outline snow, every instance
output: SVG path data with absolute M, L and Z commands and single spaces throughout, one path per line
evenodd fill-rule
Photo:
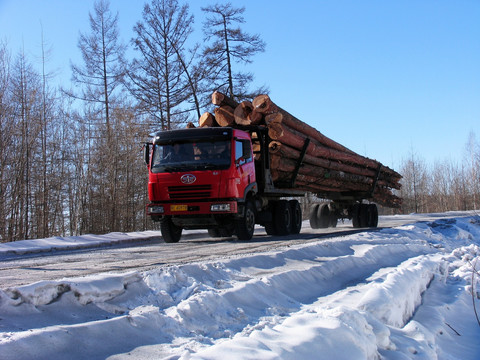
M 480 217 L 466 214 L 455 216 L 438 216 L 435 220 L 335 237 L 265 252 L 233 256 L 219 260 L 158 267 L 148 271 L 133 271 L 38 282 L 23 286 L 0 289 L 0 359 L 47 359 L 58 358 L 81 359 L 329 359 L 480 359 L 480 327 L 475 316 L 473 304 L 480 310 L 480 277 L 472 272 L 480 255 Z M 145 233 L 46 239 L 0 245 L 0 258 L 69 247 L 99 246 L 159 235 L 153 232 Z

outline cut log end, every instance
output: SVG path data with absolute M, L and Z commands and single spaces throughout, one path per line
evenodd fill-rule
M 224 105 L 214 109 L 215 113 L 216 120 L 219 125 L 223 127 L 231 126 L 235 123 L 234 110 L 233 108 L 227 105 Z
M 233 108 L 234 108 L 239 105 L 236 101 L 224 94 L 220 92 L 216 91 L 212 94 L 212 103 L 217 106 L 222 106 L 227 105 Z
M 199 127 L 212 127 L 217 126 L 217 124 L 214 115 L 208 112 L 205 112 L 199 119 Z
M 268 95 L 264 94 L 265 95 L 260 95 L 255 98 L 252 103 L 253 106 L 255 110 L 256 111 L 263 114 L 270 114 L 276 112 L 277 112 L 277 108 L 275 104 L 273 103 Z
M 235 109 L 234 114 L 235 122 L 236 124 L 245 126 L 252 125 L 257 125 L 262 121 L 263 115 L 254 110 L 252 103 L 249 101 L 242 101 Z

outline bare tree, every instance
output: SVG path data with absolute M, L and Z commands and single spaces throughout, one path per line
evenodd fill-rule
M 203 54 L 213 86 L 212 90 L 221 90 L 234 99 L 239 100 L 254 97 L 246 90 L 253 79 L 252 73 L 234 71 L 234 63 L 248 64 L 252 62 L 251 58 L 256 54 L 265 50 L 265 43 L 260 39 L 259 35 L 250 35 L 242 31 L 237 25 L 245 22 L 243 15 L 245 8 L 234 8 L 231 3 L 225 4 L 215 4 L 201 9 L 208 15 L 203 28 L 206 42 L 211 41 L 213 42 L 205 48 Z
M 96 141 L 95 152 L 96 150 L 95 163 L 89 164 L 96 167 L 88 170 L 95 171 L 98 176 L 88 178 L 97 182 L 90 187 L 91 194 L 94 198 L 88 200 L 92 210 L 88 214 L 101 223 L 101 224 L 91 230 L 96 231 L 116 230 L 117 224 L 115 212 L 118 199 L 117 178 L 118 166 L 117 138 L 114 136 L 115 120 L 112 116 L 112 108 L 120 91 L 125 70 L 124 56 L 126 47 L 119 42 L 118 21 L 118 14 L 114 15 L 110 12 L 110 3 L 105 0 L 97 0 L 94 5 L 94 13 L 89 13 L 90 29 L 89 34 L 81 34 L 78 45 L 83 57 L 83 66 L 72 65 L 72 81 L 80 87 L 80 94 L 68 93 L 71 95 L 86 102 L 85 112 L 88 116 L 89 121 L 95 121 L 93 130 L 90 134 Z
M 179 115 L 186 111 L 179 107 L 191 96 L 197 97 L 194 79 L 190 71 L 191 65 L 184 56 L 185 44 L 192 31 L 193 15 L 189 15 L 189 5 L 180 6 L 177 0 L 152 0 L 150 4 L 145 4 L 142 15 L 143 21 L 137 22 L 134 28 L 135 37 L 132 41 L 135 49 L 139 53 L 139 57 L 133 60 L 129 73 L 129 88 L 144 110 L 153 117 L 162 129 L 171 129 L 174 122 L 184 122 L 186 118 Z M 199 104 L 197 100 L 195 105 L 199 110 Z
M 480 148 L 475 138 L 475 134 L 472 130 L 469 134 L 467 142 L 465 147 L 466 149 L 466 162 L 469 174 L 469 191 L 471 198 L 471 208 L 476 211 L 479 207 L 478 203 L 480 202 L 480 155 Z
M 9 91 L 10 89 L 10 66 L 11 62 L 10 55 L 8 51 L 6 43 L 0 41 L 0 144 L 1 142 L 0 151 L 0 242 L 9 240 L 7 236 L 7 217 L 10 197 L 9 195 L 11 179 L 9 175 L 11 152 L 12 133 L 13 122 L 8 120 L 12 111 Z
M 428 189 L 429 191 L 427 169 L 424 160 L 417 155 L 412 151 L 409 158 L 402 164 L 400 173 L 402 174 L 402 187 L 400 191 L 400 195 L 403 199 L 403 210 L 406 212 L 423 212 L 428 211 Z
M 84 65 L 80 66 L 72 64 L 72 79 L 75 84 L 80 86 L 81 90 L 80 94 L 69 93 L 73 96 L 85 101 L 101 105 L 103 116 L 107 129 L 107 137 L 110 129 L 110 113 L 111 97 L 116 89 L 121 85 L 125 70 L 125 66 L 124 56 L 126 47 L 118 41 L 119 34 L 118 29 L 118 14 L 112 15 L 109 8 L 110 4 L 107 0 L 97 0 L 94 5 L 94 13 L 89 13 L 90 29 L 90 34 L 80 34 L 78 46 L 82 54 Z

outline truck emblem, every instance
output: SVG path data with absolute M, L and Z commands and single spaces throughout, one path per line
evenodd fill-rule
M 196 179 L 195 175 L 191 174 L 186 174 L 182 176 L 181 177 L 180 179 L 182 183 L 187 184 L 191 184 L 195 182 L 196 180 Z

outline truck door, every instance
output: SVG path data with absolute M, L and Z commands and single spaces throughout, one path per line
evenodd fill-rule
M 238 168 L 239 180 L 237 183 L 238 194 L 243 197 L 244 191 L 248 185 L 256 181 L 255 176 L 255 168 L 253 159 L 252 148 L 250 140 L 246 139 L 235 139 L 235 165 Z

